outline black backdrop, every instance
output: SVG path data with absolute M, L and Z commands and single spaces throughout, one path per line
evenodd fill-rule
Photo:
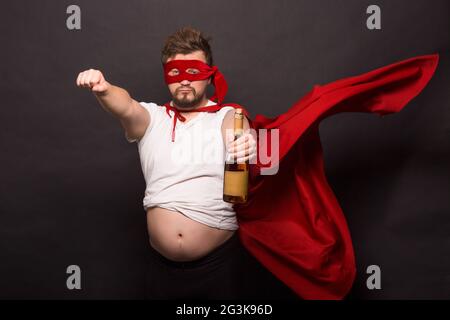
M 163 103 L 169 99 L 159 59 L 163 39 L 181 26 L 191 25 L 211 35 L 215 61 L 228 80 L 230 88 L 227 100 L 244 104 L 253 116 L 259 113 L 272 117 L 285 111 L 315 84 L 323 84 L 417 55 L 437 53 L 441 55 L 437 72 L 425 90 L 400 113 L 382 118 L 362 113 L 338 114 L 323 121 L 320 127 L 327 175 L 347 218 L 354 242 L 358 271 L 354 287 L 349 297 L 369 299 L 450 298 L 450 165 L 450 97 L 449 60 L 450 4 L 447 0 L 387 1 L 330 0 L 310 1 L 240 1 L 236 0 L 218 1 L 75 1 L 9 1 L 1 4 L 0 117 L 0 298 L 65 298 L 140 298 L 143 292 L 144 258 L 148 245 L 142 201 L 145 185 L 135 144 L 128 144 L 118 121 L 102 109 L 91 93 L 74 85 L 78 73 L 88 68 L 101 69 L 109 81 L 128 90 L 136 100 Z M 66 289 L 66 267 L 75 264 L 82 269 L 82 290 Z M 382 30 L 368 30 L 366 8 L 373 3 L 381 7 Z M 76 3 L 81 9 L 81 30 L 68 30 L 66 7 Z M 381 268 L 381 290 L 368 290 L 366 268 L 373 263 Z

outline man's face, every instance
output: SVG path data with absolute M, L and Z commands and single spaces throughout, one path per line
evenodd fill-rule
M 208 80 L 190 81 L 185 79 L 181 82 L 172 83 L 168 85 L 169 90 L 172 96 L 172 100 L 177 107 L 181 109 L 190 109 L 195 107 L 204 100 L 206 99 L 206 90 L 211 81 L 210 77 Z M 168 62 L 174 60 L 199 60 L 207 64 L 203 51 L 195 51 L 188 54 L 177 54 L 166 61 Z M 179 71 L 176 69 L 171 69 L 168 75 L 177 75 Z M 192 68 L 186 71 L 194 74 L 200 71 Z

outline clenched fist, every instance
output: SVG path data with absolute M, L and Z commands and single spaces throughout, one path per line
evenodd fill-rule
M 89 88 L 95 93 L 103 93 L 108 89 L 110 85 L 105 79 L 103 75 L 99 70 L 90 69 L 79 73 L 76 82 L 78 87 L 82 87 Z

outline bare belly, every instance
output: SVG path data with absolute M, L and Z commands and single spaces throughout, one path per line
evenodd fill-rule
M 176 261 L 188 261 L 197 259 L 204 256 L 219 246 L 231 237 L 237 231 L 219 229 L 211 227 L 193 220 L 185 216 L 179 212 L 157 207 L 147 208 L 147 225 L 151 246 L 167 258 Z

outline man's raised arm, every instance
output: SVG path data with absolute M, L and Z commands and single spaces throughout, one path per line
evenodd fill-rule
M 127 137 L 131 139 L 140 139 L 144 135 L 145 131 L 151 120 L 148 112 L 138 102 L 133 99 L 125 89 L 113 85 L 106 81 L 101 71 L 92 69 L 90 69 L 79 73 L 76 82 L 78 87 L 90 88 L 101 105 L 105 110 L 119 119 L 126 132 Z

